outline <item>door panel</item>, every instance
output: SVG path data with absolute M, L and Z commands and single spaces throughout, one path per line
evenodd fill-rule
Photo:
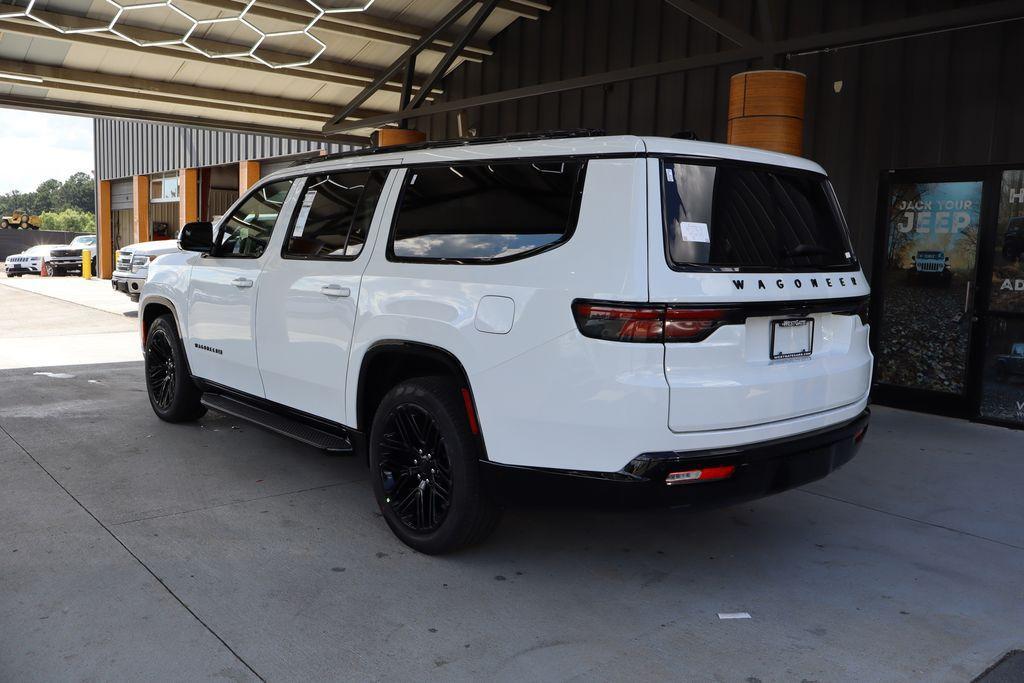
M 219 226 L 213 252 L 196 260 L 191 272 L 188 301 L 188 354 L 192 371 L 197 376 L 258 397 L 265 396 L 258 368 L 254 333 L 257 300 L 262 278 L 262 270 L 268 259 L 267 251 L 280 220 L 292 184 L 290 180 L 262 185 L 249 194 Z
M 368 263 L 372 236 L 378 228 L 375 216 L 388 176 L 386 171 L 349 171 L 311 177 L 304 182 L 281 253 L 273 255 L 262 276 L 262 289 L 257 307 L 256 334 L 260 370 L 267 399 L 307 413 L 339 423 L 345 423 L 345 391 L 348 362 L 362 274 Z

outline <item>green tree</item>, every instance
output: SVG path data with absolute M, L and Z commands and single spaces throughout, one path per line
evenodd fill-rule
M 70 176 L 62 185 L 58 193 L 61 208 L 75 208 L 85 212 L 95 212 L 95 182 L 92 175 L 80 171 Z
M 75 208 L 68 208 L 58 212 L 45 212 L 41 214 L 42 230 L 88 233 L 94 233 L 96 229 L 95 215 Z

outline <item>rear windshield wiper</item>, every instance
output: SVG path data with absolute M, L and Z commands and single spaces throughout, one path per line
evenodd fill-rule
M 832 252 L 831 250 L 823 246 L 811 244 L 800 244 L 790 250 L 785 251 L 784 257 L 791 258 L 818 255 L 826 255 Z

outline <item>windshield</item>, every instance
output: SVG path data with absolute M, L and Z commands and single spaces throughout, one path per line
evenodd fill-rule
M 96 243 L 96 236 L 79 236 L 72 240 L 69 246 L 72 247 L 79 247 L 79 248 L 91 246 Z
M 680 268 L 714 270 L 809 271 L 856 269 L 856 264 L 843 222 L 827 179 L 819 174 L 790 169 L 724 162 L 713 163 L 689 160 L 665 160 L 662 165 L 664 222 L 667 254 L 670 263 Z

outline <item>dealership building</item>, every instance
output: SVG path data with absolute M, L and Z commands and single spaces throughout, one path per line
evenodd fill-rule
M 801 155 L 820 163 L 831 176 L 857 255 L 871 282 L 877 401 L 1015 426 L 1024 425 L 1024 125 L 1024 91 L 1016 67 L 1024 61 L 1024 3 L 1012 0 L 902 2 L 770 0 L 469 0 L 296 3 L 281 0 L 153 3 L 113 16 L 100 0 L 76 15 L 56 4 L 28 14 L 26 1 L 8 0 L 0 13 L 0 84 L 8 106 L 95 116 L 101 276 L 110 277 L 113 253 L 127 243 L 172 236 L 184 222 L 218 217 L 261 176 L 293 162 L 368 145 L 375 130 L 381 143 L 509 136 L 524 131 L 591 129 L 613 134 L 678 136 L 759 147 Z

